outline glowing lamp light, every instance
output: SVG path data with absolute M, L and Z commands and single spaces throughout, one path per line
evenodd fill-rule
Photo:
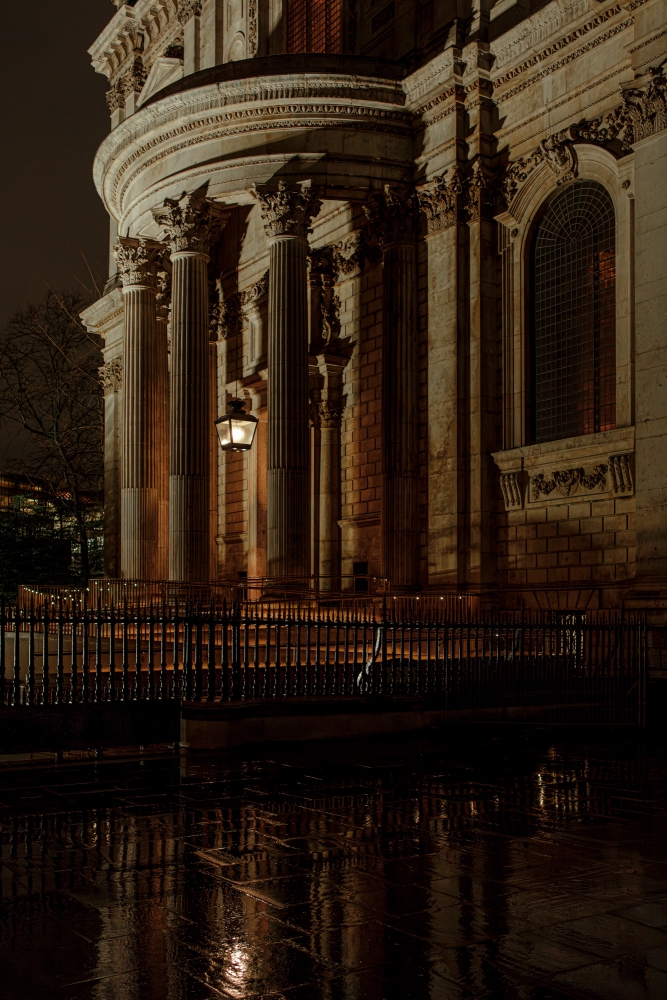
M 258 423 L 257 417 L 244 411 L 244 400 L 232 399 L 229 404 L 231 408 L 229 412 L 215 421 L 216 426 L 220 441 L 221 450 L 235 452 L 251 450 Z

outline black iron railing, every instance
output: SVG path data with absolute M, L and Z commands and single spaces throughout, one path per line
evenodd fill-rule
M 111 608 L 17 608 L 0 611 L 0 703 L 10 707 L 172 699 L 188 702 L 237 702 L 242 700 L 360 696 L 422 698 L 451 712 L 506 710 L 508 718 L 527 707 L 542 706 L 548 718 L 573 719 L 585 709 L 586 721 L 643 723 L 645 699 L 646 629 L 640 618 L 549 611 L 531 616 L 502 612 L 472 621 L 444 619 L 433 613 L 400 616 L 392 600 L 359 608 L 323 608 L 282 602 L 215 606 Z

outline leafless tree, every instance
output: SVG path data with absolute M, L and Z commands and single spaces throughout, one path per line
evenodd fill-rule
M 46 484 L 54 503 L 75 525 L 75 536 L 80 546 L 82 579 L 89 577 L 88 520 L 90 491 L 101 489 L 103 470 L 103 398 L 97 370 L 102 361 L 99 339 L 88 332 L 78 316 L 87 303 L 83 296 L 49 291 L 44 301 L 17 313 L 0 336 L 0 413 L 7 425 L 21 427 L 25 443 L 21 458 L 13 463 L 15 470 Z

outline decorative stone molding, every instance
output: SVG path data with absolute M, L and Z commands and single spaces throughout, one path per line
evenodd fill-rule
M 378 248 L 370 245 L 363 231 L 355 231 L 331 246 L 332 262 L 336 282 L 340 282 L 361 272 L 367 264 L 375 265 L 379 262 L 381 254 Z
M 630 465 L 630 455 L 624 454 L 618 455 L 610 456 L 609 463 L 609 470 L 611 481 L 612 492 L 616 495 L 630 495 L 633 491 L 633 483 Z
M 163 245 L 151 240 L 120 237 L 114 246 L 113 255 L 124 288 L 135 285 L 157 288 L 158 284 L 158 273 L 164 251 Z
M 523 505 L 523 501 L 522 490 L 520 480 L 520 473 L 513 472 L 501 474 L 500 479 L 500 484 L 506 510 L 520 509 Z
M 105 397 L 122 389 L 123 363 L 122 357 L 116 357 L 98 368 L 99 378 L 103 391 Z
M 414 190 L 404 191 L 391 184 L 385 184 L 382 192 L 376 191 L 371 192 L 364 208 L 371 232 L 382 248 L 396 244 L 415 242 L 417 234 L 419 202 Z
M 311 221 L 319 211 L 321 203 L 312 190 L 308 181 L 289 189 L 285 180 L 280 180 L 277 191 L 260 191 L 253 187 L 252 193 L 260 205 L 265 230 L 267 237 L 292 236 L 306 241 Z
M 179 199 L 165 199 L 163 208 L 153 209 L 153 217 L 166 230 L 166 239 L 169 245 L 171 254 L 182 252 L 196 253 L 208 256 L 210 245 L 218 230 L 223 228 L 229 216 L 229 212 L 224 211 L 216 202 L 194 193 L 184 192 Z
M 519 188 L 536 168 L 546 163 L 556 176 L 558 186 L 576 178 L 578 167 L 577 159 L 573 144 L 572 129 L 566 129 L 542 140 L 536 150 L 524 157 L 510 163 L 506 167 L 502 186 L 503 194 L 507 204 L 511 203 Z
M 339 427 L 341 423 L 343 410 L 343 403 L 339 400 L 321 400 L 317 405 L 320 426 L 323 428 L 332 428 Z
M 605 492 L 607 488 L 606 474 L 609 467 L 605 464 L 595 465 L 593 472 L 587 475 L 583 468 L 578 468 L 553 472 L 551 479 L 546 479 L 543 473 L 531 476 L 531 497 L 534 502 L 549 496 L 555 489 L 563 497 L 568 498 L 581 492 Z
M 184 25 L 194 16 L 201 17 L 202 9 L 202 0 L 179 0 L 178 5 L 178 11 L 177 16 L 180 23 Z
M 446 179 L 446 173 L 418 189 L 417 194 L 420 206 L 426 217 L 427 227 L 427 232 L 431 234 L 451 226 L 457 222 L 459 217 L 460 201 L 464 191 L 463 175 L 461 169 L 455 166 L 452 170 L 450 176 Z
M 501 67 L 539 44 L 566 24 L 586 13 L 588 6 L 587 0 L 562 0 L 556 4 L 550 4 L 548 8 L 533 15 L 505 33 L 496 41 L 491 43 L 491 50 L 496 59 L 495 66 Z

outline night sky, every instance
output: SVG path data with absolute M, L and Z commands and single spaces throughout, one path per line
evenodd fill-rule
M 107 258 L 108 218 L 92 182 L 92 164 L 95 151 L 109 129 L 109 117 L 104 96 L 108 86 L 105 77 L 93 71 L 87 50 L 116 11 L 110 0 L 23 0 L 13 3 L 3 0 L 1 17 L 0 106 L 3 146 L 0 162 L 3 206 L 0 233 L 0 322 L 3 326 L 15 311 L 44 296 L 47 284 L 62 291 L 93 287 L 82 252 L 98 276 L 105 271 Z M 6 468 L 14 450 L 6 428 L 0 430 L 0 468 Z
M 0 323 L 28 302 L 42 297 L 46 282 L 59 289 L 80 288 L 77 277 L 90 284 L 82 253 L 103 265 L 106 258 L 108 224 L 105 211 L 92 182 L 92 163 L 96 149 L 110 127 L 105 99 L 107 79 L 93 71 L 87 49 L 116 11 L 110 0 L 26 0 L 20 3 L 4 3 L 1 23 L 3 44 L 0 65 L 2 104 L 2 194 L 1 260 Z

